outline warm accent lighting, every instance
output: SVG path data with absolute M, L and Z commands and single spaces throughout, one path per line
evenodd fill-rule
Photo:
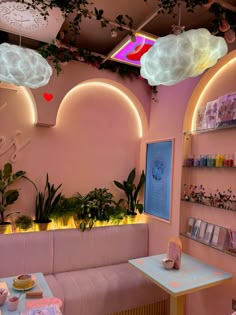
M 139 138 L 142 138 L 143 134 L 142 122 L 140 116 L 140 115 L 135 105 L 131 99 L 122 91 L 119 88 L 108 83 L 102 82 L 95 82 L 91 81 L 90 83 L 89 81 L 80 84 L 71 89 L 68 94 L 74 93 L 74 92 L 83 87 L 94 87 L 92 88 L 99 87 L 104 87 L 112 91 L 122 97 L 125 102 L 127 102 L 134 114 L 137 122 L 138 127 L 137 128 Z
M 202 28 L 195 30 L 190 30 L 177 35 L 170 34 L 157 40 L 152 48 L 141 57 L 141 76 L 147 80 L 151 86 L 162 85 L 170 86 L 182 81 L 190 77 L 198 76 L 207 69 L 215 65 L 218 59 L 224 56 L 228 51 L 227 44 L 223 38 L 212 35 L 207 29 Z
M 7 83 L 11 83 L 16 85 L 28 87 L 33 88 L 37 88 L 43 86 L 47 84 L 52 74 L 52 69 L 45 59 L 41 55 L 35 51 L 30 49 L 24 48 L 14 45 L 4 43 L 0 45 L 0 81 Z

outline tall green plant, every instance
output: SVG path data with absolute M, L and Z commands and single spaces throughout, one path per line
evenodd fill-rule
M 12 164 L 8 162 L 4 166 L 2 170 L 0 170 L 0 223 L 1 225 L 7 223 L 5 220 L 10 216 L 14 214 L 20 212 L 14 212 L 6 214 L 5 213 L 9 205 L 13 204 L 18 198 L 19 196 L 19 190 L 17 189 L 9 189 L 9 185 L 10 186 L 15 182 L 21 178 L 23 178 L 29 181 L 35 186 L 35 185 L 29 178 L 25 176 L 26 172 L 24 171 L 18 171 L 14 173 L 13 171 Z
M 135 168 L 133 169 L 132 169 L 128 176 L 127 180 L 123 181 L 122 183 L 114 180 L 114 184 L 120 189 L 124 191 L 127 197 L 127 205 L 128 209 L 127 210 L 127 214 L 132 215 L 133 215 L 137 214 L 136 210 L 141 214 L 143 211 L 143 204 L 139 202 L 138 197 L 138 195 L 145 182 L 145 175 L 143 170 L 142 172 L 138 183 L 136 187 L 135 180 L 136 172 Z
M 61 193 L 58 192 L 62 184 L 56 187 L 52 184 L 49 183 L 49 178 L 47 173 L 46 177 L 46 181 L 45 185 L 44 190 L 43 192 L 38 192 L 36 196 L 35 205 L 35 222 L 38 223 L 48 223 L 51 221 L 50 218 L 54 213 L 56 210 L 61 197 Z

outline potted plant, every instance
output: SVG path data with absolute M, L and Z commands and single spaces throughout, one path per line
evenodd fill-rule
M 2 170 L 0 170 L 0 233 L 5 233 L 7 226 L 11 226 L 11 223 L 6 221 L 7 218 L 14 214 L 18 213 L 20 212 L 13 212 L 6 214 L 7 209 L 8 211 L 8 206 L 13 204 L 18 198 L 19 196 L 19 189 L 10 189 L 9 187 L 14 183 L 21 178 L 27 179 L 29 181 L 35 186 L 35 185 L 29 178 L 25 176 L 26 172 L 24 171 L 18 171 L 14 173 L 13 171 L 12 164 L 8 162 L 4 166 Z
M 76 194 L 77 206 L 77 213 L 75 221 L 76 226 L 82 230 L 83 232 L 87 228 L 91 229 L 93 227 L 95 220 L 95 211 L 96 203 L 94 200 L 90 200 L 90 198 L 89 194 L 88 194 L 84 196 L 79 193 Z
M 70 226 L 75 224 L 69 221 L 74 218 L 75 213 L 76 215 L 77 213 L 77 200 L 75 196 L 68 197 L 62 196 L 61 197 L 58 203 L 54 212 L 55 213 L 52 213 L 51 217 L 56 223 L 59 229 L 60 228 L 65 228 L 72 227 Z
M 112 225 L 116 225 L 121 224 L 119 223 L 123 221 L 122 220 L 127 218 L 127 211 L 124 202 L 125 202 L 124 199 L 119 199 L 119 201 L 118 202 L 114 201 L 114 205 L 110 208 L 110 220 L 112 224 Z
M 33 221 L 32 217 L 31 217 L 27 215 L 22 215 L 18 216 L 15 220 L 15 225 L 18 230 L 19 228 L 19 231 L 26 231 L 32 228 L 33 226 Z
M 35 201 L 35 218 L 34 222 L 38 225 L 39 230 L 45 230 L 48 228 L 48 224 L 51 222 L 51 218 L 53 214 L 55 214 L 56 210 L 61 198 L 61 192 L 58 192 L 62 184 L 61 184 L 56 187 L 52 184 L 50 184 L 48 174 L 47 172 L 45 186 L 43 192 L 37 192 L 36 198 Z
M 100 225 L 105 222 L 109 222 L 111 209 L 113 209 L 114 200 L 113 197 L 113 193 L 109 192 L 107 188 L 95 188 L 95 189 L 89 192 L 88 196 L 89 200 L 93 201 L 94 206 L 91 210 L 96 222 L 100 222 L 96 225 Z
M 118 213 L 121 208 L 120 204 L 119 204 L 114 201 L 113 194 L 106 188 L 95 188 L 86 195 L 82 196 L 79 192 L 76 197 L 78 202 L 77 213 L 77 220 L 80 220 L 79 226 L 83 231 L 87 228 L 91 229 L 96 222 L 96 225 L 104 225 L 105 222 L 108 222 L 112 218 L 118 217 Z M 119 218 L 122 217 L 120 213 Z
M 126 201 L 127 203 L 127 215 L 136 215 L 137 211 L 141 214 L 143 211 L 143 204 L 139 202 L 138 197 L 138 195 L 145 182 L 145 175 L 143 170 L 141 174 L 137 187 L 134 182 L 136 174 L 136 171 L 134 167 L 129 174 L 126 180 L 122 182 L 114 181 L 114 183 L 119 189 L 123 190 L 126 195 L 127 199 Z

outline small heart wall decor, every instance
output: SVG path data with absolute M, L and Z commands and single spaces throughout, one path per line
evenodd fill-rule
M 44 93 L 43 96 L 46 101 L 49 102 L 53 99 L 53 94 L 48 93 Z

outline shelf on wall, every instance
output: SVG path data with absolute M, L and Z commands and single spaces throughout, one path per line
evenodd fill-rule
M 196 130 L 186 131 L 182 132 L 184 133 L 184 135 L 201 134 L 202 133 L 215 132 L 228 129 L 232 129 L 236 128 L 236 122 L 234 121 L 235 122 L 230 125 L 225 125 L 215 128 L 202 129 Z
M 236 214 L 236 206 L 234 211 L 234 209 L 229 209 L 221 207 L 219 207 L 211 205 L 204 204 L 199 202 L 195 202 L 191 201 L 181 198 L 181 201 L 188 203 L 200 205 L 207 207 L 217 208 L 222 210 L 235 212 Z M 236 203 L 236 201 L 232 201 L 232 203 Z
M 212 245 L 210 243 L 206 243 L 198 239 L 187 235 L 186 233 L 180 232 L 180 235 L 189 239 L 197 242 L 204 245 L 212 248 L 219 251 L 232 256 L 236 257 L 236 249 L 235 251 L 228 249 L 222 249 Z
M 214 166 L 193 166 L 183 165 L 183 167 L 188 168 L 193 168 L 200 169 L 198 168 L 209 169 L 236 169 L 236 166 L 222 166 L 218 167 Z

